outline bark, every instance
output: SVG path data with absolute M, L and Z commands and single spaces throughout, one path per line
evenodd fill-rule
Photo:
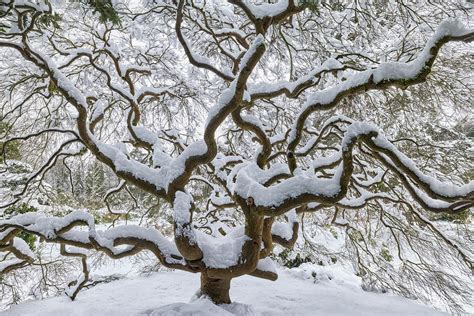
M 231 280 L 230 278 L 226 279 L 219 279 L 209 278 L 206 273 L 201 273 L 201 283 L 200 296 L 206 296 L 216 304 L 230 304 L 231 302 L 229 293 L 230 289 Z

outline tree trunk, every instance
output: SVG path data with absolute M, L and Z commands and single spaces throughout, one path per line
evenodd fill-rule
M 217 279 L 209 278 L 205 273 L 201 273 L 201 296 L 206 296 L 216 304 L 230 304 L 231 302 L 229 293 L 230 287 L 231 279 Z

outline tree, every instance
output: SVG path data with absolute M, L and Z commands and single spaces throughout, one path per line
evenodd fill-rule
M 113 258 L 129 256 L 144 250 L 151 251 L 164 266 L 201 274 L 201 294 L 209 296 L 215 303 L 230 303 L 229 290 L 232 279 L 246 274 L 275 281 L 277 276 L 270 257 L 274 243 L 291 249 L 299 235 L 298 215 L 327 211 L 333 212 L 332 224 L 344 227 L 353 242 L 364 240 L 361 232 L 347 218 L 346 211 L 366 215 L 367 220 L 376 220 L 391 232 L 399 249 L 397 257 L 411 268 L 429 266 L 425 258 L 404 257 L 402 249 L 417 250 L 410 242 L 417 231 L 426 230 L 452 251 L 450 257 L 458 268 L 472 272 L 473 263 L 468 245 L 456 244 L 426 218 L 425 212 L 456 214 L 468 212 L 474 203 L 474 183 L 469 175 L 470 161 L 463 146 L 470 141 L 461 133 L 453 133 L 459 152 L 459 168 L 436 171 L 428 165 L 421 169 L 397 147 L 406 147 L 419 159 L 417 149 L 426 146 L 438 153 L 445 149 L 436 138 L 413 140 L 410 136 L 429 137 L 442 109 L 448 106 L 455 115 L 464 115 L 467 110 L 460 105 L 471 98 L 462 69 L 439 66 L 443 81 L 431 74 L 442 56 L 441 49 L 446 46 L 453 59 L 462 61 L 474 32 L 462 25 L 469 17 L 468 3 L 450 2 L 448 7 L 427 1 L 415 7 L 400 1 L 347 2 L 343 1 L 156 1 L 108 3 L 107 10 L 114 9 L 118 17 L 95 19 L 96 10 L 82 3 L 2 0 L 0 45 L 4 60 L 3 118 L 23 134 L 4 140 L 27 141 L 33 139 L 44 160 L 27 186 L 37 182 L 58 160 L 86 152 L 111 169 L 121 181 L 115 192 L 130 184 L 166 202 L 173 210 L 174 241 L 170 241 L 155 229 L 129 225 L 98 231 L 90 213 L 77 211 L 60 218 L 31 213 L 3 219 L 0 223 L 1 250 L 13 257 L 1 263 L 0 272 L 6 273 L 36 260 L 17 236 L 21 231 L 37 235 L 49 242 L 60 244 L 62 255 L 80 257 L 84 273 L 67 291 L 73 300 L 88 279 L 87 250 L 101 251 Z M 243 220 L 241 228 L 225 225 L 229 212 Z M 359 260 L 359 273 L 369 273 L 371 269 Z M 207 219 L 209 224 L 198 228 L 196 217 Z M 390 261 L 390 252 L 385 245 L 380 256 Z M 374 122 L 385 126 L 391 138 L 384 135 Z M 428 113 L 414 115 L 420 107 Z M 5 202 L 5 207 L 18 201 Z

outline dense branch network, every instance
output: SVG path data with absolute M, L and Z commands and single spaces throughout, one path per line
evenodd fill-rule
M 0 47 L 16 54 L 35 67 L 38 84 L 19 102 L 26 103 L 31 98 L 58 98 L 75 109 L 73 126 L 70 130 L 54 128 L 5 140 L 3 148 L 11 141 L 25 140 L 49 133 L 73 136 L 63 139 L 59 148 L 32 178 L 40 177 L 62 156 L 76 155 L 86 150 L 110 168 L 122 181 L 114 193 L 129 183 L 166 201 L 174 208 L 174 242 L 169 241 L 156 230 L 129 225 L 102 231 L 96 230 L 93 217 L 85 212 L 76 212 L 61 218 L 46 217 L 40 214 L 19 215 L 0 221 L 0 250 L 11 254 L 14 258 L 0 263 L 0 274 L 23 267 L 35 260 L 34 255 L 17 235 L 26 232 L 42 237 L 48 242 L 61 244 L 61 254 L 81 258 L 83 266 L 82 276 L 68 292 L 73 299 L 88 279 L 87 250 L 103 252 L 114 259 L 150 250 L 165 267 L 200 273 L 209 280 L 228 280 L 245 274 L 275 280 L 277 275 L 270 258 L 274 243 L 290 249 L 295 243 L 299 232 L 298 214 L 313 212 L 329 207 L 360 209 L 374 201 L 402 202 L 388 193 L 370 191 L 389 172 L 396 176 L 417 203 L 430 212 L 459 213 L 474 206 L 474 182 L 462 185 L 444 183 L 422 172 L 413 161 L 397 149 L 376 126 L 339 115 L 327 120 L 319 130 L 308 133 L 308 121 L 314 112 L 337 108 L 346 99 L 374 90 L 385 90 L 395 87 L 404 89 L 425 82 L 442 47 L 447 43 L 473 41 L 474 33 L 456 21 L 443 22 L 412 61 L 383 62 L 368 70 L 331 57 L 303 75 L 272 83 L 263 80 L 258 66 L 264 62 L 276 30 L 308 11 L 311 2 L 282 0 L 275 3 L 255 4 L 251 1 L 228 0 L 228 4 L 234 13 L 229 16 L 220 16 L 195 1 L 155 1 L 145 15 L 161 15 L 174 26 L 169 29 L 177 38 L 187 62 L 224 87 L 208 112 L 200 137 L 189 142 L 156 126 L 151 130 L 143 124 L 142 114 L 149 101 L 179 95 L 177 87 L 153 85 L 154 68 L 132 64 L 133 58 L 112 45 L 114 26 L 83 25 L 90 33 L 82 45 L 39 26 L 41 20 L 55 13 L 49 1 L 2 0 L 0 4 L 2 25 L 13 25 L 0 34 Z M 192 217 L 201 211 L 193 198 L 193 181 L 203 182 L 211 188 L 210 205 L 216 209 L 239 209 L 245 217 L 244 225 L 221 237 L 210 236 L 195 228 Z M 268 129 L 257 115 L 262 102 L 272 103 L 282 97 L 302 103 L 298 114 L 288 126 L 278 134 Z M 226 154 L 217 139 L 229 120 L 239 130 L 250 133 L 258 148 L 252 155 Z M 101 137 L 99 126 L 106 126 L 110 112 L 125 108 L 123 121 L 129 139 L 115 145 Z M 211 54 L 221 54 L 217 62 L 197 52 L 192 31 L 208 36 Z M 331 156 L 313 156 L 315 149 L 333 136 L 338 140 Z M 333 73 L 350 71 L 350 76 L 324 89 L 316 88 Z M 82 84 L 86 72 L 100 83 L 95 96 Z M 124 144 L 148 153 L 148 160 L 136 159 Z M 360 157 L 367 157 L 378 164 L 369 172 Z M 459 253 L 472 270 L 472 259 L 459 248 Z M 164 139 L 178 149 L 178 154 L 172 154 Z M 3 203 L 5 208 L 16 201 Z M 285 220 L 277 221 L 284 214 Z

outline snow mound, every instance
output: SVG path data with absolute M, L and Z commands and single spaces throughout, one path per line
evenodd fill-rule
M 206 298 L 200 298 L 188 304 L 184 303 L 176 303 L 163 306 L 155 310 L 149 310 L 144 312 L 143 315 L 158 316 L 217 316 L 215 315 L 226 316 L 241 315 L 252 316 L 257 315 L 251 306 L 238 303 L 234 303 L 227 305 L 216 305 Z
M 16 316 L 42 315 L 53 316 L 75 316 L 102 315 L 106 316 L 139 315 L 161 315 L 172 316 L 176 315 L 213 316 L 240 315 L 244 316 L 277 315 L 304 315 L 319 316 L 349 315 L 418 316 L 423 315 L 430 316 L 443 315 L 442 313 L 415 301 L 390 295 L 365 292 L 357 284 L 357 280 L 341 272 L 341 267 L 323 268 L 304 264 L 301 268 L 279 270 L 279 280 L 272 282 L 248 276 L 241 277 L 232 281 L 230 296 L 234 303 L 227 305 L 216 305 L 204 298 L 190 300 L 199 288 L 199 275 L 180 271 L 163 271 L 146 276 L 124 279 L 96 286 L 88 290 L 82 291 L 74 302 L 63 296 L 37 301 L 24 302 L 6 311 L 1 315 Z

